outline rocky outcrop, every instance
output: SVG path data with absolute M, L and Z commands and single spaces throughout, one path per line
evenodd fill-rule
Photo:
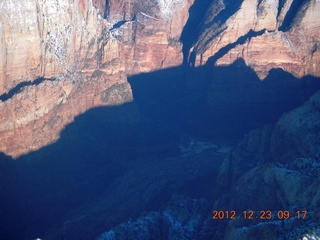
M 158 5 L 151 1 L 146 1 L 142 2 L 138 1 L 128 1 L 110 2 L 108 8 L 106 18 L 113 26 L 111 33 L 121 44 L 120 57 L 125 63 L 127 74 L 136 74 L 142 72 L 147 72 L 167 67 L 180 65 L 182 62 L 182 45 L 179 40 L 184 26 L 188 19 L 188 10 L 192 4 L 193 0 L 184 1 L 180 0 L 172 1 L 159 1 Z
M 27 0 L 17 3 L 6 1 L 0 3 L 0 57 L 0 116 L 1 122 L 0 133 L 0 151 L 14 157 L 36 150 L 58 139 L 60 131 L 78 115 L 93 107 L 102 106 L 118 105 L 133 100 L 130 86 L 125 79 L 128 74 L 139 73 L 181 64 L 182 60 L 181 46 L 179 39 L 184 25 L 188 17 L 187 11 L 193 1 L 160 1 L 158 5 L 151 2 L 142 3 L 138 1 L 100 1 L 96 0 L 58 1 L 44 1 Z M 40 78 L 49 79 L 38 84 L 28 84 L 24 87 L 20 87 L 17 92 L 12 91 L 17 87 L 33 81 Z M 10 98 L 6 97 L 8 93 L 12 93 Z M 178 14 L 172 14 L 179 8 Z
M 45 80 L 40 85 L 26 87 L 18 94 L 4 102 L 0 102 L 1 113 L 0 114 L 0 135 L 2 140 L 1 145 L 1 151 L 14 157 L 36 150 L 44 146 L 57 140 L 61 131 L 67 123 L 72 122 L 76 116 L 95 106 L 116 105 L 131 101 L 132 97 L 131 87 L 126 80 L 126 75 L 121 75 L 112 76 L 104 73 L 96 73 L 95 71 L 91 77 L 77 79 L 78 83 L 73 83 L 73 80 L 63 80 L 59 81 Z
M 208 202 L 206 199 L 192 199 L 181 196 L 174 195 L 165 210 L 161 212 L 154 212 L 146 213 L 135 221 L 130 221 L 119 225 L 113 229 L 100 235 L 96 240 L 129 239 L 148 239 L 152 238 L 163 239 L 195 239 L 205 219 L 207 214 L 210 210 Z
M 264 79 L 271 68 L 280 68 L 298 77 L 308 74 L 319 76 L 319 65 L 320 57 L 318 49 L 320 28 L 319 24 L 314 16 L 320 11 L 320 6 L 319 2 L 315 0 L 298 3 L 300 1 L 266 1 L 247 0 L 245 1 L 237 1 L 229 5 L 228 1 L 214 1 L 208 10 L 203 23 L 203 29 L 191 52 L 190 60 L 192 64 L 196 66 L 203 65 L 207 62 L 217 65 L 228 65 L 239 58 L 243 58 L 248 66 L 252 67 L 258 75 L 260 79 Z M 209 61 L 212 56 L 221 53 L 221 50 L 227 50 L 225 53 L 213 62 Z M 257 36 L 250 39 L 250 31 L 261 33 Z M 245 36 L 246 36 L 243 42 L 238 41 Z M 236 45 L 228 50 L 230 44 Z
M 242 219 L 230 220 L 224 229 L 225 239 L 251 239 L 251 237 L 259 237 L 259 239 L 268 239 L 272 238 L 283 239 L 291 239 L 312 234 L 312 229 L 319 226 L 320 198 L 319 179 L 320 161 L 319 134 L 320 94 L 319 90 L 310 100 L 298 108 L 288 113 L 284 114 L 274 126 L 268 126 L 262 129 L 251 131 L 239 145 L 231 151 L 220 168 L 220 189 L 217 193 L 218 198 L 214 204 L 214 209 L 233 209 L 241 213 L 245 210 L 253 210 L 258 215 L 260 210 L 269 210 L 273 212 L 272 218 L 267 220 L 255 220 Z M 278 216 L 279 211 L 289 210 L 290 215 L 286 220 Z M 296 212 L 306 209 L 307 213 L 305 218 L 300 217 Z M 219 240 L 219 232 L 215 236 Z
M 117 2 L 109 1 L 107 6 L 100 1 L 81 0 L 77 1 L 48 1 L 41 3 L 31 0 L 27 0 L 18 4 L 7 2 L 1 3 L 1 50 L 0 75 L 2 79 L 0 93 L 7 92 L 20 82 L 35 79 L 39 77 L 47 78 L 60 76 L 69 79 L 76 78 L 70 74 L 78 72 L 85 73 L 100 69 L 107 71 L 117 72 L 121 70 L 130 69 L 128 72 L 150 71 L 165 66 L 178 65 L 180 57 L 179 39 L 184 25 L 188 17 L 187 11 L 192 3 L 191 1 L 173 1 L 167 2 L 163 1 L 155 5 L 150 2 L 142 4 L 138 1 L 129 2 L 123 1 Z M 118 63 L 121 67 L 114 66 L 110 67 L 111 63 Z M 179 7 L 179 14 L 172 14 Z M 139 67 L 135 62 L 139 62 L 144 68 Z M 105 13 L 101 13 L 102 8 L 106 8 Z M 127 45 L 131 46 L 132 52 L 128 49 Z M 168 51 L 168 59 L 164 58 Z M 123 48 L 129 52 L 123 52 Z M 102 16 L 107 15 L 105 20 Z
M 228 148 L 219 149 L 211 144 L 195 140 L 180 145 L 181 157 L 171 153 L 176 151 L 168 137 L 183 132 L 204 132 L 210 139 L 218 131 L 234 134 L 239 128 L 237 121 L 249 128 L 260 118 L 269 123 L 276 114 L 303 101 L 318 88 L 314 83 L 320 75 L 319 62 L 320 25 L 318 19 L 320 1 L 276 0 L 214 0 L 199 4 L 199 0 L 117 1 L 89 0 L 31 0 L 11 1 L 0 2 L 0 151 L 15 158 L 28 153 L 14 163 L 2 154 L 1 163 L 7 171 L 2 177 L 4 199 L 1 232 L 35 237 L 39 230 L 47 238 L 84 239 L 93 238 L 122 222 L 129 216 L 138 217 L 141 212 L 162 204 L 175 192 L 204 195 L 212 189 L 211 179 Z M 294 216 L 285 222 L 274 218 L 263 223 L 238 219 L 227 223 L 220 222 L 212 228 L 216 239 L 247 239 L 251 238 L 270 239 L 277 237 L 287 238 L 299 234 L 309 234 L 310 227 L 318 226 L 320 200 L 319 193 L 319 92 L 303 106 L 285 115 L 274 125 L 250 132 L 245 138 L 227 157 L 221 167 L 214 209 L 256 210 L 289 210 L 293 212 L 308 209 L 307 221 Z M 198 220 L 193 222 L 174 214 L 173 219 L 157 212 L 152 221 L 166 221 L 170 230 L 175 231 L 170 224 L 185 221 L 193 228 L 176 234 L 182 237 L 194 235 L 200 219 L 197 214 L 185 215 Z M 133 100 L 133 94 L 127 76 L 151 71 L 155 74 L 141 76 L 140 108 L 134 103 L 118 107 Z M 78 115 L 98 106 L 109 106 L 93 117 L 102 121 L 90 122 L 90 114 L 79 117 L 81 121 L 67 127 Z M 204 10 L 208 4 L 208 10 L 193 15 L 200 24 L 196 27 L 191 23 L 185 27 L 196 6 Z M 61 132 L 64 140 L 37 152 L 29 153 L 57 141 Z M 188 199 L 186 208 L 174 206 L 179 211 L 191 210 Z M 114 228 L 121 234 L 126 224 Z M 112 106 L 117 106 L 118 114 L 114 114 Z M 139 219 L 149 224 L 148 217 Z M 207 65 L 197 69 L 189 66 Z M 141 118 L 140 110 L 147 114 Z M 98 124 L 93 128 L 87 128 L 91 124 Z M 193 33 L 190 41 L 185 39 Z M 142 124 L 146 130 L 140 132 Z M 184 199 L 178 199 L 180 203 L 185 203 Z M 211 121 L 214 114 L 216 121 Z M 160 72 L 153 71 L 166 68 Z
M 15 238 L 26 236 L 31 239 L 40 236 L 47 239 L 94 239 L 98 236 L 130 218 L 134 219 L 140 216 L 143 211 L 158 211 L 167 204 L 173 194 L 180 194 L 194 198 L 203 198 L 211 196 L 212 179 L 217 172 L 222 160 L 230 149 L 223 145 L 216 145 L 196 139 L 186 137 L 168 147 L 168 136 L 164 136 L 159 144 L 158 148 L 148 149 L 143 154 L 142 144 L 146 149 L 149 143 L 139 144 L 135 149 L 135 142 L 139 141 L 138 134 L 147 136 L 148 132 L 133 133 L 131 143 L 129 136 L 125 143 L 120 135 L 120 144 L 108 143 L 108 139 L 117 140 L 112 135 L 112 131 L 105 131 L 102 126 L 110 120 L 106 119 L 92 121 L 86 119 L 87 113 L 79 124 L 79 118 L 72 125 L 96 125 L 100 127 L 92 126 L 85 132 L 80 133 L 73 142 L 81 141 L 83 145 L 67 145 L 62 143 L 59 159 L 52 155 L 52 150 L 46 149 L 40 153 L 39 161 L 35 160 L 39 155 L 35 152 L 30 157 L 23 156 L 13 163 L 17 168 L 16 175 L 22 177 L 23 182 L 20 188 L 24 189 L 22 194 L 25 209 L 23 220 L 27 221 L 27 225 L 34 224 L 37 231 L 29 233 L 27 229 L 17 234 Z M 169 215 L 162 216 L 157 213 L 149 215 L 153 219 L 146 228 L 154 228 L 153 237 L 160 233 L 163 226 L 152 226 L 162 220 L 168 221 L 168 227 L 173 230 L 173 236 L 193 235 L 198 231 L 197 227 L 202 224 L 202 219 L 210 213 L 206 200 L 186 200 L 181 197 L 174 197 L 174 207 L 169 207 L 166 213 Z M 160 136 L 158 129 L 155 137 L 147 137 L 146 141 L 159 142 Z M 64 133 L 64 137 L 74 138 L 72 128 Z M 184 231 L 173 226 L 171 221 L 184 226 Z M 116 127 L 121 128 L 125 124 L 117 122 Z M 90 138 L 90 142 L 83 141 L 80 137 Z M 103 113 L 97 111 L 95 117 L 99 118 Z M 119 227 L 117 231 L 121 235 L 123 228 Z M 131 232 L 136 236 L 144 232 Z M 44 210 L 46 215 L 36 214 Z M 185 223 L 191 215 L 190 224 Z M 71 205 L 65 210 L 66 202 Z M 56 212 L 68 213 L 62 216 Z M 193 221 L 193 217 L 198 217 L 197 222 Z M 132 131 L 130 123 L 127 130 Z M 41 171 L 41 169 L 52 169 L 49 171 Z M 188 225 L 194 229 L 189 232 Z M 119 135 L 119 131 L 115 131 L 115 135 Z M 13 221 L 15 226 L 19 221 Z M 107 133 L 109 138 L 104 138 Z M 37 183 L 34 187 L 31 183 Z M 24 192 L 30 193 L 25 196 Z M 177 146 L 178 150 L 173 151 Z
M 40 148 L 58 139 L 60 131 L 76 116 L 93 107 L 102 106 L 118 105 L 133 99 L 130 87 L 126 80 L 126 76 L 180 65 L 184 62 L 194 66 L 207 65 L 208 67 L 229 65 L 240 58 L 263 80 L 268 74 L 270 69 L 279 68 L 298 77 L 307 75 L 320 76 L 319 61 L 319 37 L 320 27 L 316 17 L 320 9 L 320 3 L 315 0 L 302 2 L 294 0 L 287 1 L 251 0 L 228 2 L 230 1 L 216 0 L 201 5 L 193 0 L 151 1 L 104 1 L 100 0 L 48 1 L 25 0 L 18 3 L 7 1 L 0 3 L 0 101 L 1 132 L 0 151 L 15 157 Z M 111 102 L 101 100 L 108 89 L 120 86 L 127 97 L 113 95 Z M 191 16 L 197 6 L 203 10 L 207 4 L 211 6 L 205 11 Z M 192 17 L 203 19 L 194 19 L 201 24 L 192 28 Z M 36 79 L 48 79 L 36 84 Z M 200 77 L 189 73 L 187 77 Z M 188 53 L 191 42 L 195 43 Z M 188 35 L 192 35 L 191 40 L 186 40 Z M 50 122 L 56 122 L 56 124 L 46 126 Z M 63 112 L 66 108 L 73 111 Z M 32 107 L 28 101 L 34 102 Z M 185 43 L 184 49 L 181 42 Z

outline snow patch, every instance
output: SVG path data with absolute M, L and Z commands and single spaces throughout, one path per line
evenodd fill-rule
M 12 27 L 23 26 L 31 27 L 35 24 L 36 18 L 36 4 L 34 0 L 22 0 L 18 1 L 12 0 L 5 0 L 0 2 L 0 12 L 2 16 L 0 18 L 0 22 L 4 20 L 1 19 L 5 16 L 8 20 L 8 24 Z
M 276 13 L 278 12 L 278 7 L 279 1 L 277 0 L 267 0 L 268 4 L 270 5 L 273 12 Z
M 160 9 L 161 17 L 166 20 L 170 20 L 172 17 L 174 13 L 175 7 L 175 5 L 184 3 L 186 1 L 184 0 L 159 0 Z
M 51 52 L 62 69 L 64 69 L 67 73 L 67 69 L 69 65 L 68 57 L 69 53 L 68 45 L 71 41 L 71 39 L 73 28 L 72 18 L 70 14 L 67 13 L 68 9 L 73 9 L 73 4 L 70 4 L 69 1 L 54 0 L 49 0 L 39 6 L 45 14 L 42 20 L 46 28 L 43 29 L 43 38 L 46 38 L 45 44 L 45 48 L 50 52 Z M 46 33 L 46 29 L 48 29 Z

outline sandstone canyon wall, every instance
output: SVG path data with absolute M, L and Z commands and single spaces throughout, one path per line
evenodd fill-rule
M 1 230 L 21 234 L 28 232 L 34 234 L 42 227 L 44 236 L 69 239 L 86 239 L 96 237 L 130 217 L 136 217 L 156 201 L 155 207 L 165 203 L 165 197 L 177 191 L 211 193 L 214 187 L 211 181 L 218 170 L 217 166 L 230 149 L 205 142 L 191 139 L 183 143 L 177 130 L 183 122 L 195 132 L 204 132 L 211 141 L 215 131 L 228 132 L 235 136 L 245 111 L 244 107 L 270 110 L 261 116 L 284 113 L 279 105 L 292 101 L 297 105 L 304 101 L 320 87 L 320 4 L 319 0 L 302 1 L 296 0 L 118 0 L 5 0 L 0 3 L 0 156 L 5 171 L 0 177 L 4 187 L 0 206 L 4 202 Z M 290 238 L 288 231 L 300 225 L 294 233 L 309 231 L 307 224 L 317 227 L 319 212 L 319 92 L 303 105 L 282 116 L 278 122 L 252 131 L 229 153 L 221 166 L 214 206 L 218 209 L 245 208 L 300 209 L 307 208 L 311 217 L 309 222 L 298 221 L 274 222 L 248 224 L 244 221 L 226 222 L 212 226 L 211 216 L 206 222 L 211 237 L 218 239 L 262 239 L 262 232 L 267 240 L 277 236 Z M 192 234 L 197 232 L 211 205 L 198 200 L 199 206 L 185 208 L 193 211 L 203 211 L 193 226 Z M 157 212 L 154 219 L 166 223 L 159 234 L 164 233 L 169 218 L 158 217 Z M 134 125 L 153 121 L 144 131 Z M 140 78 L 141 94 L 134 94 Z M 233 116 L 222 111 L 231 107 Z M 16 211 L 21 214 L 21 220 L 11 213 Z M 185 153 L 184 146 L 189 146 L 192 151 Z M 21 209 L 13 211 L 16 201 Z M 262 117 L 257 113 L 252 122 Z M 217 116 L 217 122 L 212 121 L 211 115 Z M 117 125 L 108 125 L 110 121 L 117 121 Z M 125 224 L 115 228 L 121 232 Z M 189 109 L 183 109 L 187 104 L 194 105 Z M 244 121 L 251 129 L 254 124 Z M 307 81 L 318 81 L 316 86 Z M 185 235 L 191 234 L 186 227 Z M 254 116 L 255 109 L 248 112 Z M 151 127 L 159 128 L 150 132 Z M 75 144 L 64 144 L 69 141 Z M 165 104 L 158 106 L 164 100 Z
M 155 5 L 151 2 L 126 1 L 104 1 L 79 0 L 75 1 L 48 1 L 26 0 L 21 2 L 6 1 L 0 2 L 0 11 L 1 15 L 0 24 L 0 55 L 0 93 L 1 97 L 0 108 L 0 134 L 1 142 L 0 151 L 15 157 L 40 148 L 58 139 L 60 131 L 78 115 L 93 107 L 102 106 L 118 105 L 132 100 L 132 92 L 126 78 L 128 74 L 150 71 L 157 69 L 178 65 L 182 63 L 181 45 L 179 39 L 184 25 L 188 17 L 187 11 L 193 1 L 173 1 L 168 3 L 164 0 Z
M 230 64 L 239 58 L 243 58 L 246 64 L 254 70 L 262 80 L 272 68 L 280 68 L 299 77 L 309 75 L 320 76 L 319 61 L 320 23 L 316 16 L 320 10 L 320 2 L 315 0 L 298 3 L 294 0 L 288 1 L 264 1 L 249 0 L 232 2 L 219 0 L 211 1 L 209 8 L 202 14 L 200 24 L 189 33 L 197 36 L 192 48 L 183 51 L 181 36 L 189 17 L 190 7 L 194 5 L 194 0 L 156 1 L 101 1 L 97 0 L 51 1 L 24 0 L 19 2 L 5 1 L 0 3 L 0 52 L 1 56 L 0 61 L 0 151 L 14 157 L 36 150 L 58 139 L 60 131 L 78 115 L 93 107 L 117 105 L 133 100 L 131 88 L 127 81 L 128 75 L 181 65 L 184 57 L 189 60 L 189 65 L 199 66 L 207 63 L 208 67 Z
M 315 17 L 320 10 L 319 2 L 315 0 L 311 1 L 270 1 L 264 0 L 260 1 L 250 0 L 245 1 L 236 1 L 233 3 L 226 1 L 213 1 L 211 6 L 208 10 L 202 25 L 202 30 L 199 36 L 199 41 L 193 46 L 191 62 L 196 66 L 205 64 L 209 59 L 214 61 L 210 64 L 223 65 L 229 65 L 238 58 L 243 58 L 248 66 L 252 67 L 262 80 L 266 77 L 270 69 L 275 68 L 280 68 L 299 77 L 309 74 L 319 76 L 319 30 L 319 20 Z M 259 34 L 253 37 L 254 32 Z M 217 57 L 211 57 L 217 55 Z

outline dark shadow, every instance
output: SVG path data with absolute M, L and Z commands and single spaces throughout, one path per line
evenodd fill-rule
M 112 28 L 109 30 L 111 31 L 115 29 L 119 28 L 127 22 L 126 20 L 121 20 L 123 21 L 120 21 L 114 24 Z
M 177 67 L 130 77 L 129 81 L 133 90 L 135 100 L 140 107 L 143 116 L 147 116 L 159 124 L 173 127 L 181 132 L 206 138 L 217 139 L 239 139 L 249 130 L 277 120 L 283 112 L 291 110 L 303 102 L 320 87 L 319 78 L 308 76 L 298 79 L 280 69 L 271 70 L 266 79 L 262 82 L 253 70 L 245 64 L 244 60 L 240 59 L 229 66 L 213 67 L 209 62 L 207 66 L 196 68 Z
M 188 57 L 189 51 L 198 38 L 200 34 L 200 30 L 199 28 L 200 24 L 204 17 L 208 8 L 212 1 L 213 0 L 195 0 L 192 6 L 190 7 L 189 12 L 189 17 L 184 27 L 181 35 L 180 40 L 183 44 L 183 48 L 182 50 L 184 58 L 183 63 L 183 65 L 186 65 L 188 61 Z
M 295 17 L 296 19 L 297 14 L 302 6 L 305 4 L 309 3 L 308 2 L 307 0 L 293 0 L 291 5 L 284 19 L 282 24 L 279 28 L 279 30 L 285 32 L 290 30 L 291 25 L 294 21 Z
M 283 7 L 285 3 L 285 0 L 279 0 L 278 9 L 277 16 L 277 20 L 280 15 Z
M 19 83 L 17 86 L 12 89 L 7 93 L 0 95 L 0 100 L 4 102 L 11 98 L 22 90 L 24 87 L 38 85 L 45 81 L 54 81 L 57 79 L 53 78 L 39 78 L 33 81 L 28 81 Z
M 179 153 L 177 144 L 178 140 L 175 134 L 164 129 L 160 129 L 148 122 L 142 122 L 137 107 L 133 102 L 117 107 L 103 107 L 90 110 L 84 114 L 76 117 L 74 122 L 67 126 L 62 132 L 59 140 L 55 143 L 40 150 L 21 157 L 15 160 L 2 154 L 0 160 L 1 173 L 0 178 L 2 187 L 0 191 L 2 197 L 0 201 L 1 205 L 0 234 L 0 239 L 33 239 L 49 235 L 47 231 L 55 227 L 59 228 L 53 236 L 62 235 L 63 223 L 73 211 L 100 198 L 105 194 L 103 189 L 107 189 L 118 177 L 126 173 L 131 165 L 140 159 L 146 159 L 150 161 L 175 156 Z
M 226 54 L 232 49 L 238 45 L 242 45 L 243 44 L 247 41 L 250 41 L 251 39 L 251 38 L 260 36 L 264 34 L 266 30 L 267 29 L 262 29 L 264 30 L 257 31 L 251 30 L 246 34 L 238 38 L 237 41 L 234 42 L 226 45 L 226 46 L 221 48 L 218 52 L 208 59 L 207 64 L 209 66 L 211 66 L 215 64 L 217 60 L 224 56 Z
M 104 19 L 107 19 L 109 15 L 109 0 L 106 0 L 105 4 L 104 15 L 103 14 Z
M 306 100 L 320 87 L 320 79 L 310 76 L 298 79 L 280 69 L 273 69 L 264 81 L 260 81 L 253 70 L 241 59 L 229 66 L 219 67 L 207 66 L 196 68 L 177 67 L 129 77 L 135 101 L 121 106 L 95 108 L 79 116 L 62 131 L 60 139 L 55 143 L 40 150 L 21 157 L 15 161 L 4 155 L 0 155 L 1 173 L 0 178 L 2 187 L 0 204 L 0 238 L 4 240 L 19 239 L 33 239 L 45 236 L 54 236 L 54 239 L 61 239 L 66 235 L 65 239 L 92 239 L 102 232 L 130 217 L 137 217 L 142 211 L 158 209 L 162 207 L 174 192 L 198 197 L 207 196 L 206 190 L 212 187 L 211 179 L 216 172 L 222 156 L 212 165 L 202 161 L 214 157 L 208 153 L 197 157 L 179 158 L 181 154 L 179 146 L 181 137 L 186 135 L 212 142 L 234 144 L 248 131 L 276 121 L 283 112 L 293 109 Z
M 113 25 L 113 27 L 109 30 L 111 31 L 119 28 L 126 23 L 130 21 L 124 20 L 120 20 L 122 21 L 119 21 Z M 136 21 L 136 16 L 135 14 L 131 21 L 129 22 Z
M 222 10 L 217 13 L 219 14 L 214 14 L 215 17 L 212 20 L 212 21 L 205 24 L 204 24 L 203 28 L 208 28 L 216 24 L 220 25 L 226 23 L 229 18 L 240 9 L 241 5 L 243 1 L 239 0 L 235 0 L 233 1 L 223 1 L 223 6 L 224 6 Z M 218 2 L 218 4 L 221 4 L 218 0 L 217 2 L 213 3 L 213 7 L 215 8 Z
M 199 31 L 202 35 L 197 44 L 193 50 L 190 54 L 188 61 L 186 59 L 188 53 L 189 55 L 189 50 L 187 53 L 187 49 L 183 49 L 184 57 L 184 65 L 195 66 L 195 59 L 196 53 L 200 53 L 204 51 L 203 49 L 207 48 L 209 43 L 223 31 L 228 28 L 225 24 L 228 19 L 236 12 L 240 9 L 242 2 L 241 0 L 236 0 L 234 1 L 216 1 L 212 3 L 205 13 L 205 14 L 209 16 L 209 21 L 201 23 L 201 27 Z M 201 36 L 197 36 L 197 40 L 198 38 Z
M 209 58 L 206 64 L 209 67 L 214 65 L 218 59 L 219 59 L 229 52 L 232 49 L 238 45 L 242 45 L 243 44 L 247 41 L 250 41 L 253 37 L 257 37 L 262 35 L 265 33 L 266 29 L 261 30 L 259 31 L 255 31 L 251 29 L 248 33 L 238 38 L 235 42 L 227 44 L 226 46 L 222 47 L 219 51 Z M 195 65 L 196 56 L 195 52 L 190 53 L 189 66 L 194 67 Z

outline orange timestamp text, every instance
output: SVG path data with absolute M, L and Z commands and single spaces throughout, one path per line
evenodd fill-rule
M 245 210 L 241 212 L 238 212 L 234 210 L 213 210 L 212 213 L 213 214 L 212 219 L 215 220 L 223 220 L 230 219 L 228 220 L 241 219 L 245 219 L 252 220 L 256 219 L 261 220 L 269 220 L 273 219 L 284 220 L 291 218 L 305 219 L 307 216 L 307 210 L 298 210 L 294 211 L 286 210 L 280 210 L 272 212 L 271 210 L 263 210 L 257 211 L 249 210 Z

